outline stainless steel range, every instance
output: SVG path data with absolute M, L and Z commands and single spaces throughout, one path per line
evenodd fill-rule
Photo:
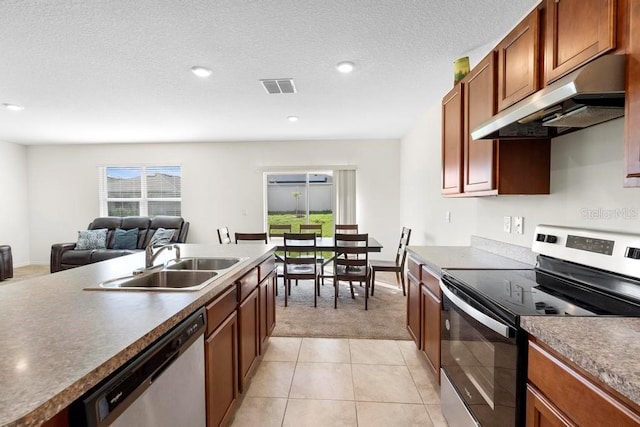
M 640 316 L 640 234 L 619 233 L 541 225 L 536 228 L 532 250 L 538 254 L 536 267 L 528 270 L 446 270 L 440 282 L 442 293 L 441 340 L 441 398 L 443 414 L 451 427 L 482 426 L 524 426 L 527 355 L 527 333 L 520 328 L 520 316 Z

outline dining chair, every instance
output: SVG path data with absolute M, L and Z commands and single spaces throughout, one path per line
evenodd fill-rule
M 335 233 L 340 233 L 344 234 L 348 233 L 357 234 L 358 232 L 358 225 L 356 224 L 335 224 Z
M 282 237 L 284 233 L 291 233 L 292 231 L 292 225 L 290 224 L 269 224 L 269 237 Z
M 282 238 L 285 233 L 292 233 L 292 224 L 269 224 L 269 238 L 277 237 Z M 284 254 L 280 251 L 276 251 L 274 255 L 276 263 L 276 274 L 277 278 L 284 277 L 284 269 L 283 262 Z
M 314 296 L 314 307 L 317 307 L 317 297 L 320 292 L 318 270 L 316 259 L 317 250 L 315 233 L 284 233 L 284 261 L 285 307 L 288 307 L 288 297 L 291 291 L 291 280 L 313 280 L 314 286 L 313 292 Z
M 322 224 L 300 224 L 300 233 L 315 233 L 318 238 L 322 237 Z M 320 266 L 321 270 L 320 274 L 322 286 L 324 286 L 324 267 L 327 260 L 324 256 L 322 252 L 317 252 L 316 258 L 317 262 Z
M 368 310 L 368 295 L 371 277 L 368 259 L 368 234 L 347 234 L 337 233 L 334 237 L 335 241 L 334 274 L 334 284 L 335 288 L 334 297 L 334 308 L 337 308 L 337 302 L 339 291 L 339 281 L 350 281 L 351 298 L 355 298 L 353 286 L 353 282 L 365 283 L 365 310 Z
M 268 241 L 267 232 L 253 233 L 249 233 L 235 232 L 235 243 L 244 242 L 254 242 L 261 241 L 265 243 L 265 245 Z
M 399 280 L 402 285 L 403 295 L 406 295 L 404 270 L 407 252 L 407 247 L 409 243 L 411 234 L 411 229 L 403 226 L 398 248 L 396 254 L 395 261 L 385 260 L 371 260 L 370 265 L 372 273 L 371 284 L 371 295 L 374 296 L 375 284 L 375 279 L 376 271 L 392 272 L 396 272 L 396 284 Z
M 230 233 L 227 227 L 217 228 L 217 233 L 220 245 L 221 244 L 228 244 L 232 243 Z

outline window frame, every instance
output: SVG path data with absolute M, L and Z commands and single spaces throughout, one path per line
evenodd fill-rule
M 180 186 L 180 197 L 148 197 L 148 191 L 147 172 L 149 169 L 166 168 L 178 168 L 180 172 L 180 178 L 182 181 L 182 165 L 178 164 L 139 164 L 117 165 L 111 164 L 98 167 L 99 177 L 99 200 L 100 216 L 114 216 L 109 214 L 109 202 L 131 202 L 138 203 L 139 209 L 138 216 L 149 216 L 149 202 L 180 202 L 180 214 L 182 211 L 182 182 Z M 128 198 L 116 197 L 109 197 L 108 178 L 107 172 L 109 168 L 134 169 L 140 169 L 140 193 L 141 197 L 132 197 Z

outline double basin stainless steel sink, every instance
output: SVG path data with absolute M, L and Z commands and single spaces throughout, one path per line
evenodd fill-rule
M 238 257 L 195 257 L 193 258 L 184 258 L 167 262 L 164 266 L 156 267 L 132 275 L 104 281 L 96 286 L 85 288 L 89 290 L 130 290 L 153 291 L 198 291 L 212 283 L 237 264 L 248 258 Z

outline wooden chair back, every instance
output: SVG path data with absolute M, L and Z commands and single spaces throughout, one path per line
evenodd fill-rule
M 411 229 L 407 228 L 408 227 L 403 227 L 400 238 L 398 250 L 396 256 L 396 265 L 399 265 L 401 267 L 401 271 L 404 271 L 404 267 L 406 259 L 407 253 L 407 247 L 409 244 L 411 233 Z
M 290 224 L 269 224 L 269 237 L 282 237 L 284 233 L 291 233 L 292 229 L 292 225 Z
M 315 233 L 317 237 L 321 237 L 322 235 L 322 224 L 300 224 L 300 233 Z
M 334 272 L 335 280 L 360 281 L 360 282 L 367 281 L 369 276 L 368 247 L 368 234 L 347 234 L 339 233 L 334 236 L 336 249 L 334 261 Z
M 220 245 L 221 244 L 228 244 L 232 243 L 231 236 L 230 238 L 230 233 L 227 227 L 217 228 L 217 233 Z
M 349 233 L 353 234 L 357 234 L 358 232 L 358 225 L 356 224 L 335 224 L 335 232 L 334 234 L 342 233 L 343 234 Z
M 317 250 L 315 233 L 284 233 L 283 237 L 284 241 L 284 272 L 285 294 L 285 308 L 288 304 L 288 296 L 291 291 L 291 280 L 313 280 L 314 303 L 314 307 L 317 307 L 318 279 L 318 266 L 316 260 Z
M 252 242 L 261 241 L 265 243 L 265 245 L 268 241 L 267 232 L 255 233 L 243 233 L 235 232 L 235 243 L 244 242 Z

